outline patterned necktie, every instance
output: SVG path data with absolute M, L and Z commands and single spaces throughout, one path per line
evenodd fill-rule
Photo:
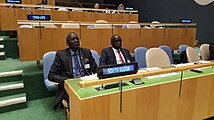
M 78 58 L 78 54 L 74 53 L 73 55 L 74 59 L 73 63 L 74 61 L 74 67 L 73 65 L 74 71 L 72 72 L 75 72 L 73 74 L 75 79 L 76 78 L 84 76 L 84 73 L 80 65 Z
M 123 65 L 124 63 L 124 61 L 121 54 L 119 50 L 117 51 L 120 59 L 122 63 Z

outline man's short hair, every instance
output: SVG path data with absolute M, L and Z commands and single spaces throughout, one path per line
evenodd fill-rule
M 111 41 L 115 40 L 116 36 L 119 38 L 118 41 L 119 39 L 122 40 L 120 36 L 116 34 L 115 34 L 111 37 Z
M 75 35 L 79 40 L 79 38 L 75 32 L 71 32 L 67 35 L 66 39 L 66 43 L 67 42 L 71 40 L 73 35 Z

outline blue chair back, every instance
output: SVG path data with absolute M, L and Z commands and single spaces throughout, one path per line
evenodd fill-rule
M 97 52 L 98 51 L 92 50 L 90 50 L 92 54 L 93 58 L 94 58 L 97 65 L 98 67 L 99 63 L 99 56 Z
M 148 48 L 142 47 L 137 47 L 136 49 L 135 47 L 134 53 L 135 57 L 135 61 L 138 62 L 138 66 L 139 68 L 143 68 L 146 67 L 146 61 L 145 56 L 147 49 Z
M 56 91 L 57 89 L 57 87 L 54 83 L 54 82 L 48 80 L 48 75 L 51 67 L 55 58 L 56 52 L 54 51 L 52 52 L 48 52 L 43 55 L 43 69 L 44 83 L 46 87 L 48 90 L 49 91 Z
M 160 48 L 166 52 L 170 60 L 170 63 L 173 64 L 173 61 L 172 52 L 171 48 L 165 45 L 163 45 L 158 48 Z
M 186 50 L 188 48 L 186 47 L 190 47 L 187 45 L 180 45 L 179 48 L 179 53 L 180 53 Z

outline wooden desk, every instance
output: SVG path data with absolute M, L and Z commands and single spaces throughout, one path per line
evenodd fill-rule
M 21 61 L 36 60 L 41 60 L 45 52 L 51 51 L 55 51 L 66 47 L 65 39 L 68 33 L 73 31 L 73 32 L 77 33 L 80 38 L 81 42 L 81 46 L 87 48 L 95 50 L 100 54 L 102 49 L 111 46 L 110 39 L 113 34 L 117 34 L 120 35 L 123 41 L 123 47 L 127 48 L 133 53 L 135 48 L 140 47 L 144 47 L 149 48 L 154 47 L 158 47 L 161 45 L 168 45 L 171 49 L 176 50 L 182 44 L 186 44 L 193 47 L 196 35 L 196 28 L 168 28 L 162 29 L 158 28 L 150 29 L 123 29 L 119 28 L 111 29 L 92 29 L 82 28 L 78 29 L 64 28 L 33 28 L 30 30 L 27 28 L 18 28 L 18 35 L 20 58 Z
M 22 4 L 41 4 L 41 0 L 22 0 Z M 55 5 L 55 0 L 50 0 L 46 1 L 49 2 L 46 4 L 51 5 Z M 0 0 L 0 3 L 5 3 L 5 0 Z
M 32 10 L 27 9 L 15 8 L 0 8 L 0 27 L 2 31 L 8 31 L 17 30 L 18 25 L 17 24 L 17 20 L 27 20 L 27 14 L 37 14 L 44 15 L 42 14 L 49 15 L 50 15 L 52 20 L 55 21 L 77 21 L 94 22 L 97 20 L 101 20 L 99 19 L 105 20 L 109 22 L 121 22 L 138 21 L 138 14 L 115 14 L 103 13 L 85 12 L 81 12 L 65 11 L 47 10 L 35 10 L 35 8 L 29 8 Z
M 92 87 L 80 88 L 77 84 L 79 80 L 67 80 L 65 83 L 65 89 L 69 95 L 70 103 L 70 120 L 143 120 L 141 119 L 150 120 L 201 120 L 214 115 L 214 79 L 213 81 L 214 73 L 214 68 L 205 68 L 201 74 L 195 73 L 188 71 L 184 71 L 182 85 L 180 90 L 180 73 L 170 76 L 165 77 L 147 78 L 141 78 L 146 83 L 142 85 L 134 85 L 128 81 L 124 81 L 130 86 L 124 86 L 122 94 L 122 110 L 120 113 L 120 100 L 121 102 L 119 89 L 117 88 L 111 89 L 97 92 L 92 85 Z M 182 94 L 179 97 L 179 92 Z

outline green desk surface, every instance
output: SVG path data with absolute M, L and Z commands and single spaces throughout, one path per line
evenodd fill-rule
M 97 91 L 95 88 L 100 86 L 95 86 L 83 88 L 80 88 L 78 85 L 78 81 L 81 81 L 78 79 L 74 80 L 69 80 L 67 81 L 68 83 L 73 89 L 76 92 L 80 99 L 87 99 L 93 97 L 99 96 L 107 94 L 111 94 L 117 92 L 119 92 L 119 88 L 114 88 L 106 90 L 101 91 Z M 156 85 L 166 83 L 177 81 L 179 81 L 181 77 L 181 72 L 178 72 L 177 74 L 170 76 L 164 77 L 148 78 L 142 78 L 141 80 L 146 83 L 145 84 L 137 85 L 135 85 L 128 81 L 123 81 L 128 84 L 130 85 L 128 86 L 123 86 L 123 91 L 129 90 L 137 88 L 139 88 Z M 189 71 L 184 71 L 183 76 L 183 80 L 190 78 L 198 77 L 203 76 L 214 74 L 214 68 L 209 67 L 209 68 L 200 69 L 204 72 L 202 73 L 196 73 Z

